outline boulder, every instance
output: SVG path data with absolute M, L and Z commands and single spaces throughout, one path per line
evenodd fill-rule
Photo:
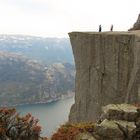
M 103 113 L 102 117 L 103 116 L 107 119 L 110 120 L 120 120 L 131 121 L 135 122 L 139 115 L 139 112 L 137 110 L 138 108 L 136 106 L 128 104 L 109 104 L 109 105 L 102 107 Z M 104 118 L 100 118 L 102 119 Z
M 125 138 L 128 139 L 126 138 L 131 138 L 133 134 L 133 132 L 136 127 L 134 123 L 135 122 L 131 122 L 119 120 L 115 121 L 117 120 L 109 120 L 105 119 L 102 123 L 96 126 L 95 129 L 96 134 L 97 134 L 101 137 L 105 139 L 106 137 L 106 139 L 110 139 L 114 140 L 115 139 L 120 140 L 124 140 Z
M 82 133 L 78 134 L 75 138 L 75 140 L 98 140 L 96 139 L 89 133 Z
M 82 131 L 84 132 L 78 134 L 75 138 L 77 138 L 74 140 L 95 140 L 93 139 L 102 140 L 140 140 L 140 113 L 139 111 L 140 107 L 137 107 L 133 105 L 127 104 L 110 104 L 105 106 L 102 108 L 104 119 L 102 116 L 102 121 L 99 122 L 94 124 L 93 131 L 85 133 L 85 131 Z

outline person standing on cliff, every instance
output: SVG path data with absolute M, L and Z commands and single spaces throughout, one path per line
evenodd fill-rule
M 102 28 L 100 24 L 99 26 L 99 32 L 103 31 L 102 30 Z
M 110 28 L 110 31 L 113 31 L 113 23 Z

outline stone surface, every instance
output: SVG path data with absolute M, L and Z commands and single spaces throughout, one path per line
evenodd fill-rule
M 131 122 L 119 120 L 115 121 L 117 120 L 109 120 L 105 119 L 102 123 L 96 126 L 95 130 L 98 135 L 103 138 L 106 138 L 114 140 L 114 138 L 116 138 L 122 140 L 125 138 L 123 131 L 125 132 L 125 130 L 128 135 L 127 138 L 131 138 L 132 135 L 134 130 L 136 127 L 134 123 L 135 122 Z
M 93 139 L 100 140 L 140 140 L 140 114 L 139 110 L 140 108 L 137 104 L 137 107 L 133 105 L 127 104 L 109 104 L 111 105 L 104 106 L 103 109 L 103 114 L 107 114 L 109 115 L 105 115 L 102 121 L 94 124 L 94 128 L 92 132 L 87 132 L 85 131 L 78 134 L 75 138 L 75 140 L 95 140 Z M 126 117 L 128 114 L 128 113 L 132 113 L 137 114 L 136 116 L 131 114 L 129 114 L 131 116 L 131 120 L 127 120 L 129 119 L 127 117 L 125 118 L 121 113 L 122 110 L 123 114 L 127 114 Z M 119 118 L 115 117 L 114 116 L 118 116 L 119 114 Z M 108 116 L 110 116 L 109 120 L 108 121 Z M 113 112 L 113 116 L 110 115 L 112 115 L 112 111 Z
M 103 113 L 104 114 L 100 116 L 103 117 L 103 118 L 100 119 L 104 119 L 105 118 L 104 117 L 109 120 L 122 120 L 135 122 L 138 116 L 139 116 L 139 112 L 137 112 L 137 107 L 133 105 L 127 104 L 112 104 L 102 107 Z
M 89 133 L 82 133 L 78 134 L 75 138 L 75 140 L 97 140 Z
M 69 118 L 70 122 L 93 121 L 99 117 L 101 113 L 101 107 L 108 104 L 125 103 L 123 102 L 132 103 L 137 103 L 140 99 L 140 39 L 140 35 L 139 37 L 140 32 L 136 31 L 131 31 L 129 32 L 105 32 L 101 33 L 93 32 L 75 32 L 69 33 L 74 55 L 76 66 L 76 80 L 75 93 L 76 91 L 75 100 L 75 104 L 72 106 Z
M 140 13 L 136 22 L 133 26 L 133 27 L 129 29 L 129 31 L 134 30 L 140 30 Z

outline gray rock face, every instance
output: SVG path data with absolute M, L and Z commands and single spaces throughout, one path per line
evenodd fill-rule
M 103 114 L 101 115 L 105 115 L 102 121 L 101 119 L 100 122 L 96 123 L 94 123 L 94 128 L 92 132 L 82 132 L 78 134 L 75 138 L 75 140 L 140 140 L 140 107 L 138 106 L 127 104 L 111 104 L 107 105 L 102 108 Z
M 76 136 L 74 140 L 98 140 L 94 138 L 91 134 L 87 133 L 80 133 L 80 134 Z
M 133 105 L 127 104 L 109 104 L 111 105 L 104 106 L 102 109 L 103 113 L 104 114 L 100 115 L 105 117 L 103 119 L 102 117 L 99 123 L 95 125 L 94 131 L 96 132 L 93 132 L 101 138 L 99 139 L 108 140 L 133 140 L 137 139 L 136 140 L 140 138 L 139 135 L 139 126 L 136 124 L 139 124 L 140 114 L 139 110 L 140 108 Z
M 101 120 L 105 119 L 105 118 L 109 120 L 123 120 L 132 122 L 136 122 L 134 121 L 136 120 L 138 116 L 140 116 L 139 112 L 137 111 L 137 107 L 133 105 L 127 104 L 118 104 L 120 105 L 116 104 L 111 104 L 103 107 L 102 106 L 103 114 L 100 116 L 104 118 L 101 118 Z
M 75 32 L 69 33 L 74 55 L 76 66 L 76 80 L 75 93 L 76 91 L 75 100 L 75 104 L 72 106 L 69 118 L 70 122 L 93 121 L 98 118 L 101 113 L 101 107 L 108 104 L 125 103 L 123 102 L 132 103 L 137 103 L 140 99 L 140 35 L 139 37 L 140 32 L 136 31 L 130 32 L 110 32 L 98 33 L 90 32 L 92 33 L 86 32 Z
M 136 22 L 137 23 L 134 23 L 133 27 L 129 29 L 129 31 L 134 30 L 140 30 L 140 13 L 138 17 L 138 18 Z
M 97 133 L 100 137 L 105 138 L 102 140 L 124 140 L 125 138 L 124 134 L 122 130 L 119 128 L 124 128 L 122 129 L 127 130 L 127 134 L 125 135 L 128 135 L 128 138 L 133 136 L 130 135 L 132 135 L 134 130 L 136 127 L 134 123 L 135 122 L 130 122 L 118 120 L 117 121 L 109 120 L 105 119 L 102 123 L 95 127 L 96 135 Z

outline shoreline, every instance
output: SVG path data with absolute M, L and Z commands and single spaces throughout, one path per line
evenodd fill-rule
M 31 103 L 30 103 L 16 104 L 4 106 L 0 106 L 0 108 L 7 108 L 8 107 L 9 108 L 21 106 L 28 105 L 33 105 L 42 104 L 46 104 L 58 101 L 67 99 L 75 97 L 74 96 L 74 94 L 70 94 L 72 95 L 65 95 L 65 97 L 59 97 L 55 99 L 50 99 L 47 101 L 42 101 Z

